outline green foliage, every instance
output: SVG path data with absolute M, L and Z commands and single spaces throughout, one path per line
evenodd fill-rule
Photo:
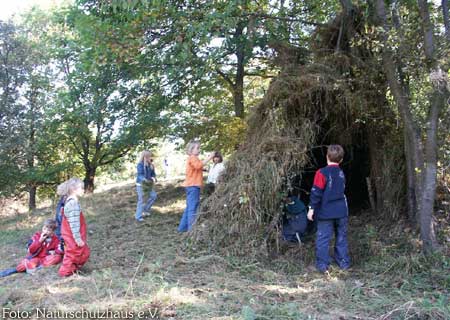
M 52 111 L 53 117 L 58 120 L 54 122 L 55 132 L 64 142 L 72 155 L 76 155 L 78 161 L 85 169 L 85 181 L 92 183 L 98 167 L 110 165 L 127 154 L 137 146 L 147 143 L 147 140 L 160 136 L 164 130 L 164 118 L 160 113 L 165 104 L 165 99 L 159 88 L 158 79 L 150 79 L 132 69 L 126 60 L 114 59 L 115 55 L 114 47 L 108 47 L 103 38 L 103 31 L 112 26 L 73 7 L 68 10 L 56 13 L 54 17 L 56 31 L 52 39 L 54 57 L 66 84 L 58 89 L 58 99 Z M 66 44 L 60 49 L 60 43 Z
M 44 185 L 53 185 L 59 181 L 58 175 L 69 166 L 54 154 L 54 140 L 49 133 L 49 119 L 47 113 L 53 100 L 52 89 L 52 81 L 56 76 L 51 66 L 47 47 L 40 37 L 40 33 L 48 28 L 48 24 L 45 14 L 37 9 L 34 9 L 24 16 L 20 26 L 9 26 L 8 32 L 2 33 L 3 53 L 8 55 L 7 59 L 2 60 L 5 64 L 3 70 L 9 70 L 4 78 L 3 87 L 8 94 L 2 95 L 1 104 L 5 110 L 2 119 L 0 165 L 1 171 L 0 177 L 1 181 L 0 194 L 7 195 L 20 192 L 29 188 Z M 20 74 L 20 78 L 14 79 L 14 74 Z
M 109 25 L 108 29 L 99 25 L 95 30 L 101 33 L 99 47 L 107 47 L 110 53 L 109 58 L 118 61 L 125 61 L 136 69 L 147 70 L 149 75 L 163 78 L 163 91 L 170 101 L 165 108 L 172 113 L 170 126 L 173 135 L 187 139 L 200 137 L 210 147 L 231 151 L 238 145 L 243 135 L 241 131 L 230 130 L 230 126 L 235 123 L 233 116 L 242 117 L 238 103 L 244 104 L 244 112 L 265 94 L 263 90 L 253 90 L 248 79 L 261 79 L 272 76 L 276 69 L 270 61 L 275 52 L 272 48 L 276 43 L 285 42 L 298 46 L 305 45 L 306 34 L 310 34 L 314 30 L 308 27 L 308 19 L 324 21 L 334 13 L 337 3 L 333 1 L 332 5 L 316 1 L 305 4 L 300 2 L 242 1 L 185 1 L 181 3 L 177 1 L 131 1 L 119 0 L 106 3 L 89 0 L 79 0 L 78 5 L 91 13 L 90 19 L 96 16 L 101 17 L 102 25 Z M 259 86 L 266 87 L 267 83 L 260 81 Z M 238 97 L 242 89 L 243 97 Z

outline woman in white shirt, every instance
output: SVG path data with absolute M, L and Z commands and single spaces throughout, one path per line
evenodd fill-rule
M 210 168 L 207 179 L 207 192 L 208 194 L 212 194 L 214 192 L 215 186 L 217 183 L 220 176 L 223 172 L 225 169 L 225 167 L 223 163 L 223 158 L 221 154 L 221 153 L 216 151 L 213 158 L 213 163 L 211 167 Z

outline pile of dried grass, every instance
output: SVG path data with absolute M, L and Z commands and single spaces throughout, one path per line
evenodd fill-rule
M 274 227 L 279 218 L 282 194 L 289 190 L 292 176 L 300 174 L 302 168 L 309 164 L 308 152 L 315 143 L 317 134 L 321 127 L 319 123 L 329 117 L 346 119 L 347 109 L 344 86 L 337 85 L 332 72 L 323 72 L 324 66 L 312 65 L 308 68 L 302 66 L 282 72 L 271 84 L 265 97 L 249 118 L 249 127 L 246 139 L 227 164 L 227 169 L 223 179 L 223 183 L 219 184 L 215 192 L 202 203 L 193 235 L 195 240 L 205 244 L 212 248 L 222 250 L 229 254 L 254 255 L 265 251 L 267 240 L 277 236 Z

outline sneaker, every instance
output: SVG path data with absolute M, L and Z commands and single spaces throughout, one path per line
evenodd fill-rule
M 151 212 L 148 212 L 144 211 L 142 215 L 144 216 L 142 217 L 147 217 L 151 215 Z
M 135 220 L 138 222 L 142 222 L 145 220 L 142 218 L 140 218 Z
M 42 265 L 40 265 L 35 268 L 30 269 L 28 268 L 26 269 L 26 273 L 30 275 L 35 275 L 37 271 L 41 269 L 42 267 Z
M 317 273 L 318 272 L 322 274 L 324 274 L 328 271 L 328 267 L 326 266 L 316 266 Z

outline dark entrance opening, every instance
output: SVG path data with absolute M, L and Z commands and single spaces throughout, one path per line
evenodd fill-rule
M 351 214 L 356 214 L 362 210 L 370 208 L 370 205 L 366 179 L 369 175 L 370 165 L 369 152 L 367 144 L 361 144 L 357 145 L 343 145 L 345 153 L 344 159 L 341 166 L 346 177 L 346 192 L 349 208 Z M 296 176 L 292 182 L 293 193 L 299 195 L 301 199 L 305 204 L 309 204 L 310 191 L 313 185 L 314 176 L 317 170 L 327 165 L 326 156 L 327 146 L 314 147 L 310 153 L 310 164 L 302 170 L 300 174 Z

